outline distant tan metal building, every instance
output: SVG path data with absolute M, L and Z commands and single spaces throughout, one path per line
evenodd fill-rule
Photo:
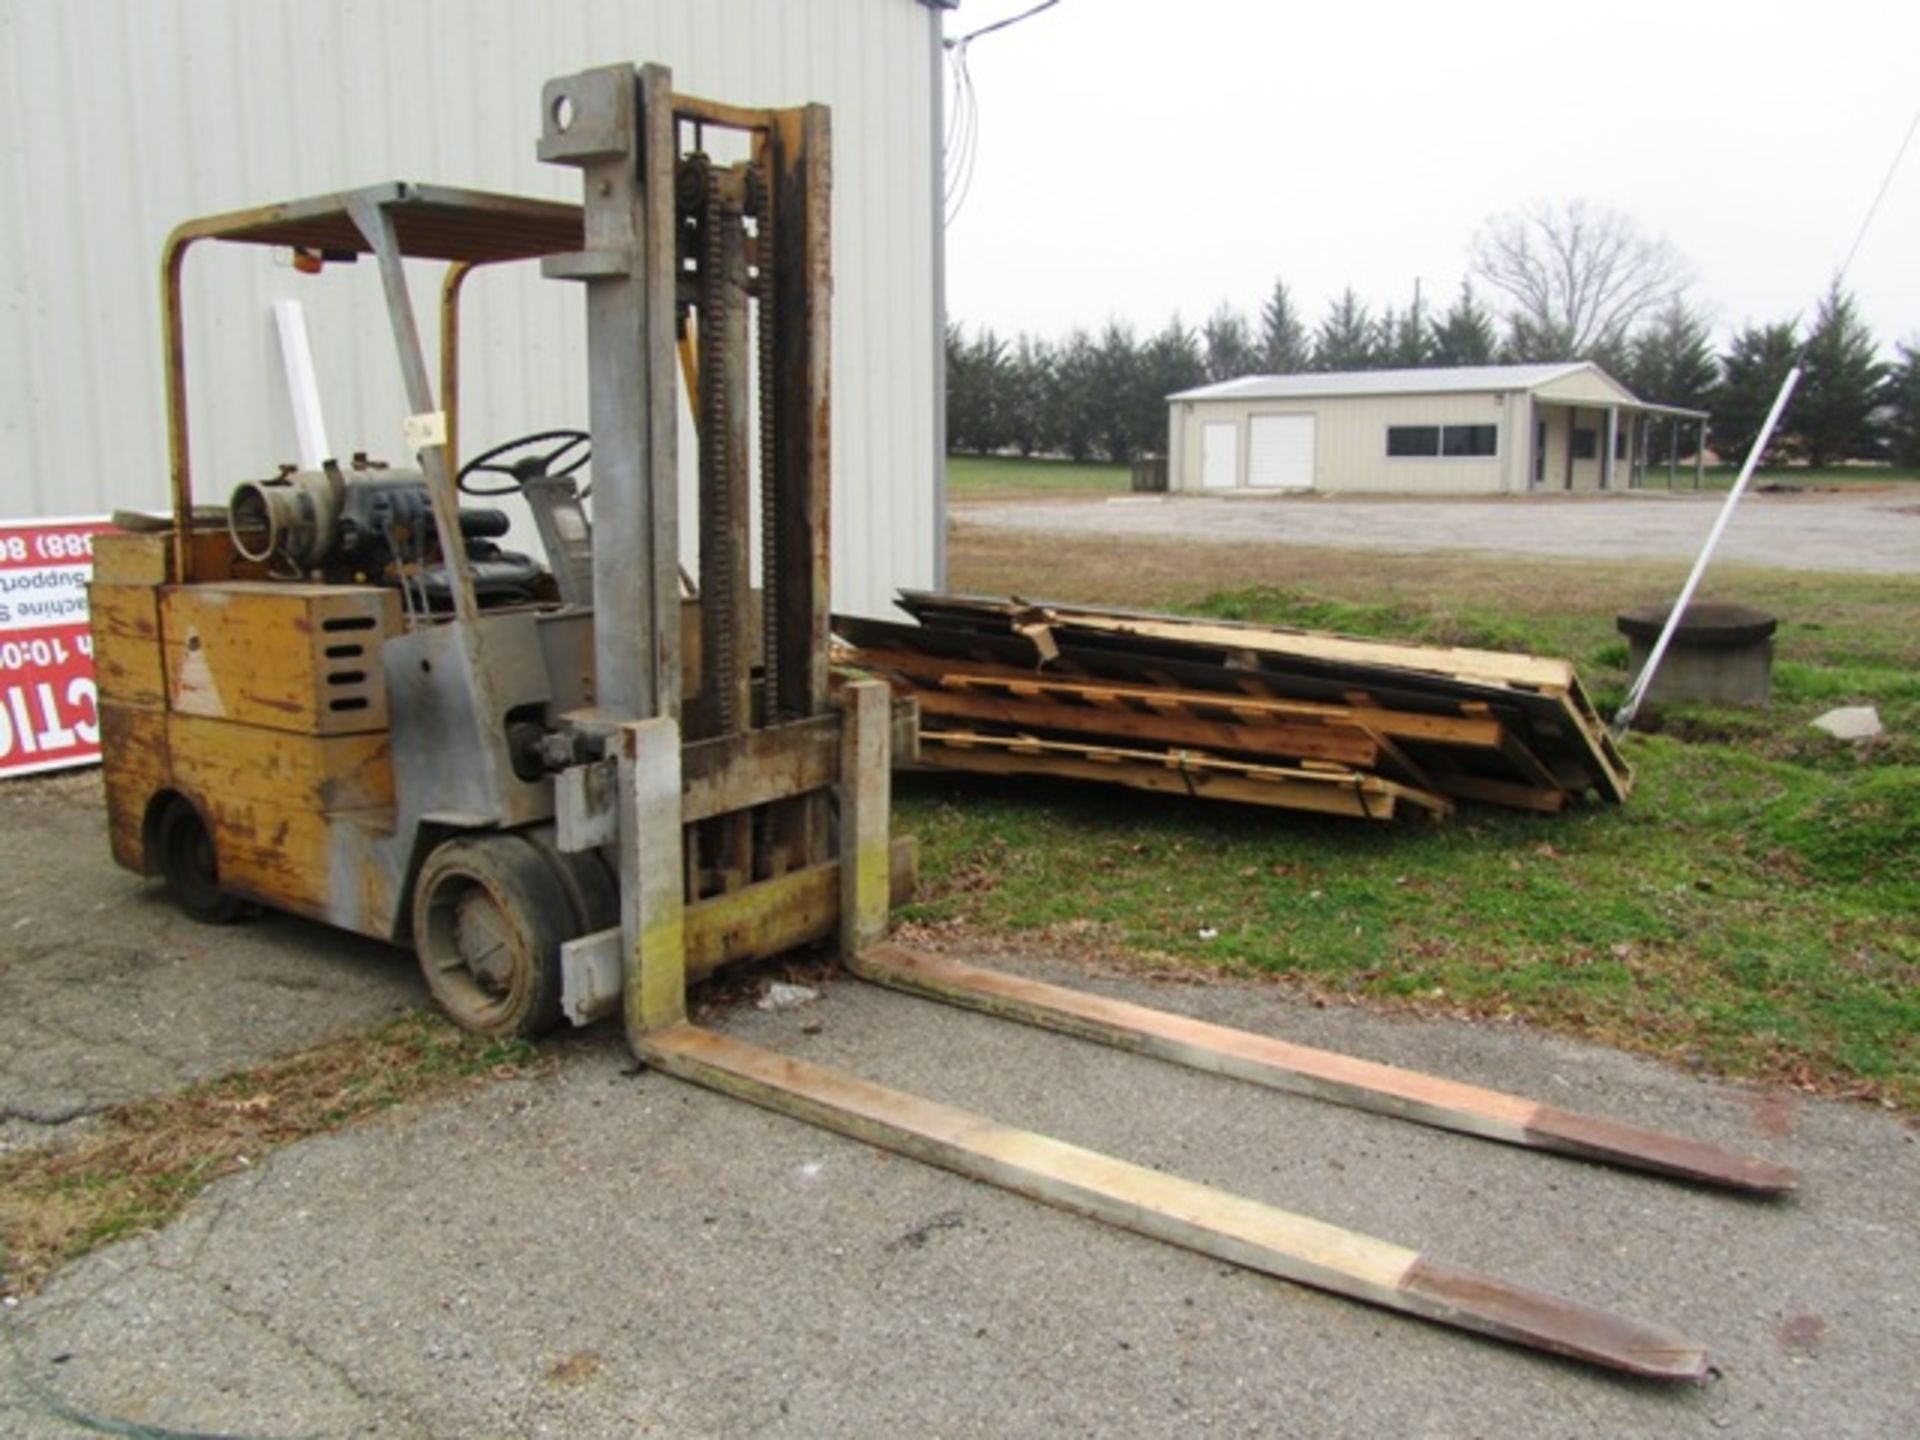
M 1452 494 L 1624 489 L 1633 485 L 1645 467 L 1646 438 L 1653 422 L 1705 427 L 1705 413 L 1643 401 L 1593 363 L 1570 363 L 1318 373 L 1248 377 L 1178 392 L 1169 398 L 1169 489 L 1216 494 L 1299 491 Z

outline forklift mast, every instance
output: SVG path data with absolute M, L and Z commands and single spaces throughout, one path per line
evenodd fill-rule
M 562 848 L 603 837 L 612 794 L 623 897 L 617 953 L 610 933 L 574 945 L 572 968 L 600 974 L 603 995 L 617 955 L 629 1031 L 636 1037 L 684 1015 L 686 907 L 729 905 L 739 925 L 761 928 L 802 894 L 838 913 L 838 939 L 851 950 L 884 935 L 892 867 L 887 825 L 889 695 L 872 681 L 848 685 L 840 708 L 829 695 L 830 130 L 825 106 L 758 111 L 675 94 L 664 66 L 607 67 L 549 82 L 542 95 L 541 159 L 582 171 L 585 247 L 543 260 L 543 273 L 584 284 L 596 491 L 593 533 L 594 704 L 564 719 L 579 753 L 613 752 L 560 771 L 556 793 Z M 697 689 L 682 696 L 676 371 L 683 372 L 698 439 L 698 566 Z M 704 143 L 718 131 L 745 138 L 747 158 L 721 164 Z M 757 601 L 750 545 L 756 447 L 761 547 Z M 674 797 L 710 797 L 689 808 Z

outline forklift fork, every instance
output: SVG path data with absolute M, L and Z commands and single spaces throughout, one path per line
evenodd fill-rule
M 1633 1374 L 1660 1379 L 1698 1379 L 1706 1373 L 1706 1350 L 1677 1332 L 1436 1262 L 1414 1250 L 1031 1132 L 686 1024 L 651 1032 L 636 1048 L 639 1059 L 660 1070 L 801 1120 L 1234 1265 L 1439 1322 Z

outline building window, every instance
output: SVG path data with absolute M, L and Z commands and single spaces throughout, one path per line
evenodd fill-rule
M 1616 430 L 1615 441 L 1615 460 L 1626 460 L 1628 452 L 1628 432 L 1624 429 Z
M 1440 426 L 1389 426 L 1387 432 L 1387 453 L 1389 457 L 1432 457 L 1440 454 Z
M 1395 458 L 1422 457 L 1477 458 L 1497 455 L 1497 426 L 1489 424 L 1471 425 L 1402 425 L 1387 427 L 1387 456 Z
M 1445 426 L 1442 440 L 1442 454 L 1449 457 L 1493 457 L 1497 452 L 1497 426 L 1490 424 Z
M 1598 452 L 1598 443 L 1597 430 L 1593 428 L 1575 428 L 1572 433 L 1572 457 L 1576 460 L 1594 460 Z

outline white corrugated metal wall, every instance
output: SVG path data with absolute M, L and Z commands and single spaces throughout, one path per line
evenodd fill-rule
M 0 518 L 163 507 L 167 489 L 158 320 L 158 258 L 165 235 L 180 219 L 391 179 L 422 180 L 577 201 L 579 172 L 536 162 L 540 85 L 551 77 L 606 63 L 657 61 L 673 66 L 676 89 L 752 106 L 821 101 L 832 106 L 834 146 L 834 575 L 837 606 L 882 615 L 896 586 L 935 584 L 938 547 L 935 103 L 935 11 L 914 0 L 169 0 L 0 0 L 0 264 L 6 316 L 0 358 Z M 399 376 L 372 266 L 335 267 L 311 279 L 249 247 L 199 247 L 187 262 L 188 353 L 197 493 L 206 501 L 296 455 L 269 310 L 276 298 L 304 301 L 332 448 L 401 457 Z M 582 289 L 520 265 L 474 276 L 463 309 L 462 445 L 466 452 L 527 431 L 586 423 Z M 439 267 L 421 267 L 414 295 L 430 345 Z

